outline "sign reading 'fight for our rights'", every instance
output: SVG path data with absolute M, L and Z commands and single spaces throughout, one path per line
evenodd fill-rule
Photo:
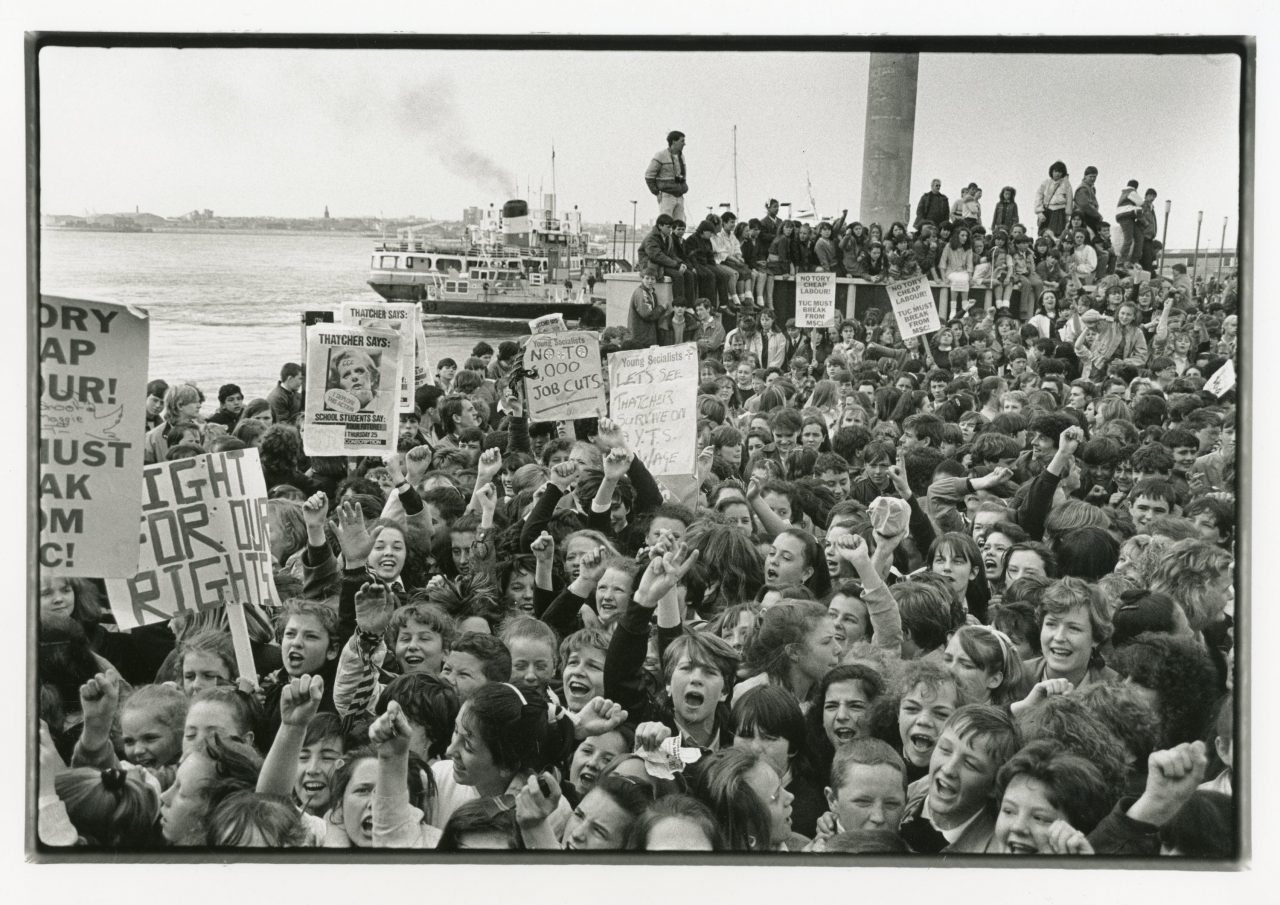
M 39 564 L 64 576 L 121 577 L 134 574 L 138 560 L 138 547 L 130 533 L 119 529 L 137 519 L 142 478 L 149 326 L 144 313 L 119 305 L 42 295 L 39 304 L 39 379 L 40 401 L 39 454 Z
M 198 612 L 234 602 L 246 605 L 275 605 L 276 595 L 266 523 L 266 487 L 256 448 L 247 448 L 152 465 L 143 471 L 139 536 L 117 527 L 116 532 L 129 538 L 135 549 L 136 575 L 106 582 L 110 605 L 121 630 L 168 620 L 182 612 Z

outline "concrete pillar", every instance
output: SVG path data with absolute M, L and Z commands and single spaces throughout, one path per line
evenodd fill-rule
M 872 53 L 870 57 L 861 195 L 859 218 L 864 224 L 879 222 L 887 232 L 890 223 L 901 219 L 910 204 L 910 185 L 919 61 L 919 55 L 912 53 Z

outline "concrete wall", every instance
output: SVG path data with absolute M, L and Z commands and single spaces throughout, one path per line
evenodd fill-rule
M 878 222 L 887 229 L 890 224 L 903 218 L 911 199 L 911 172 L 919 58 L 918 54 L 888 53 L 871 53 L 870 60 L 861 195 L 859 218 L 863 223 Z
M 604 275 L 604 290 L 606 302 L 606 326 L 627 327 L 630 301 L 635 289 L 640 285 L 640 272 L 623 272 Z M 671 301 L 672 285 L 669 279 L 664 278 L 656 287 L 657 294 L 660 301 Z M 599 293 L 601 284 L 597 283 L 595 292 Z

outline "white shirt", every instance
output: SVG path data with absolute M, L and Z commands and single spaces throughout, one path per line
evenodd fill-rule
M 973 815 L 962 824 L 950 829 L 944 829 L 940 827 L 932 819 L 927 795 L 926 795 L 921 813 L 924 818 L 929 820 L 930 824 L 941 833 L 950 845 L 959 840 L 971 823 L 981 815 L 982 809 L 975 811 Z

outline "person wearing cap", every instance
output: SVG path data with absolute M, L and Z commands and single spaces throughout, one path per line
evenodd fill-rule
M 1141 230 L 1136 228 L 1137 221 L 1142 208 L 1142 202 L 1138 194 L 1139 181 L 1131 178 L 1121 193 L 1117 205 L 1115 220 L 1121 231 L 1122 240 L 1117 262 L 1124 266 L 1141 256 L 1142 234 Z
M 684 219 L 684 195 L 688 192 L 687 171 L 683 155 L 686 138 L 684 132 L 672 131 L 667 135 L 667 146 L 655 154 L 645 173 L 645 180 L 651 192 L 658 199 L 659 211 L 676 219 Z
M 221 386 L 218 393 L 219 409 L 207 419 L 207 423 L 224 425 L 229 432 L 234 429 L 244 411 L 244 396 L 240 387 L 235 384 L 226 384 Z
M 761 367 L 764 351 L 764 341 L 759 330 L 756 309 L 743 307 L 739 312 L 736 327 L 727 333 L 724 347 L 726 351 L 731 348 L 740 340 L 743 355 L 753 369 Z
M 164 405 L 165 396 L 169 388 L 167 382 L 161 379 L 151 380 L 147 385 L 146 410 L 146 430 L 148 431 L 160 425 L 163 419 Z
M 1097 234 L 1102 221 L 1095 188 L 1098 172 L 1097 168 L 1091 165 L 1085 169 L 1083 179 L 1074 194 L 1073 205 L 1075 213 L 1079 213 L 1083 221 L 1089 228 L 1093 234 Z

